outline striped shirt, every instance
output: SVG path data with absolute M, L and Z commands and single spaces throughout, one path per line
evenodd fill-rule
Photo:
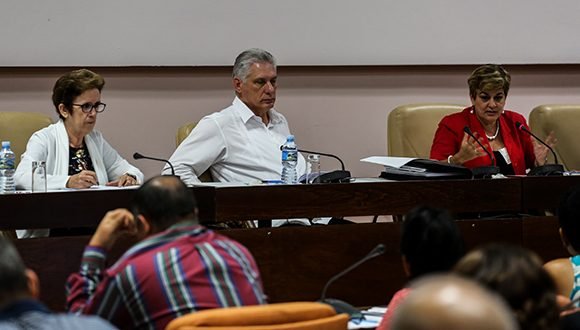
M 67 308 L 70 312 L 100 315 L 120 328 L 163 329 L 174 318 L 199 310 L 233 306 L 264 304 L 266 301 L 260 276 L 255 260 L 246 248 L 237 242 L 198 225 L 193 226 L 188 223 L 174 226 L 137 244 L 130 249 L 109 269 L 105 269 L 106 255 L 103 249 L 89 246 L 85 249 L 81 263 L 80 271 L 69 276 L 67 283 Z

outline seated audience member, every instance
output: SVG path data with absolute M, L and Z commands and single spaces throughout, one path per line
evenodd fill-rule
M 407 276 L 411 280 L 429 274 L 449 271 L 464 254 L 463 243 L 459 229 L 449 214 L 443 210 L 426 207 L 417 207 L 406 215 L 402 224 L 401 249 L 403 268 Z M 400 303 L 404 301 L 410 292 L 411 288 L 403 288 L 396 293 L 391 300 L 381 323 L 377 329 L 382 330 L 390 329 L 392 318 Z
M 106 185 L 123 186 L 136 185 L 143 181 L 143 175 L 141 171 L 127 162 L 109 145 L 100 132 L 94 130 L 97 119 L 97 114 L 105 110 L 106 104 L 101 102 L 101 93 L 105 83 L 104 79 L 100 75 L 85 69 L 80 69 L 68 73 L 60 77 L 53 88 L 52 101 L 60 118 L 58 122 L 36 132 L 31 137 L 15 173 L 15 180 L 18 188 L 31 189 L 31 175 L 32 161 L 46 161 L 47 183 L 47 189 L 76 188 L 88 188 L 94 185 Z
M 531 330 L 540 329 L 546 330 L 559 328 L 559 311 L 556 301 L 556 295 L 554 283 L 547 272 L 543 269 L 541 261 L 537 255 L 530 251 L 518 246 L 498 244 L 490 244 L 469 253 L 457 263 L 454 269 L 455 273 L 474 280 L 503 297 L 514 313 L 521 329 Z
M 280 147 L 291 133 L 286 118 L 273 108 L 276 100 L 277 78 L 276 62 L 271 53 L 261 49 L 248 49 L 237 56 L 233 68 L 233 85 L 235 96 L 232 105 L 220 111 L 202 118 L 190 134 L 177 148 L 169 160 L 174 166 L 176 175 L 189 185 L 199 182 L 198 176 L 209 169 L 215 181 L 230 182 L 254 182 L 264 180 L 280 180 L 282 167 Z M 297 171 L 299 176 L 305 172 L 305 159 L 299 154 Z M 167 165 L 163 172 L 168 175 L 171 169 Z
M 563 196 L 558 212 L 558 217 L 560 226 L 559 231 L 563 244 L 572 257 L 556 259 L 546 263 L 544 267 L 555 281 L 557 292 L 561 297 L 563 302 L 578 299 L 580 299 L 580 252 L 580 213 L 580 187 L 576 187 Z M 577 308 L 579 303 L 576 303 Z
M 391 328 L 395 330 L 463 330 L 467 329 L 474 330 L 516 330 L 518 327 L 508 307 L 501 298 L 485 289 L 476 283 L 459 277 L 447 275 L 425 277 L 412 284 L 412 291 L 394 314 Z
M 60 314 L 52 314 L 43 304 L 38 301 L 40 284 L 37 275 L 31 270 L 26 268 L 14 246 L 6 239 L 0 237 L 0 329 L 8 330 L 13 329 L 57 329 L 61 330 L 74 329 L 115 329 L 112 325 L 97 317 Z
M 107 213 L 99 225 L 84 252 L 79 272 L 71 275 L 67 283 L 67 308 L 70 312 L 100 315 L 122 329 L 152 328 L 163 329 L 173 318 L 199 310 L 235 306 L 262 304 L 266 301 L 258 268 L 252 256 L 244 246 L 226 237 L 198 225 L 196 204 L 192 193 L 179 178 L 172 176 L 158 176 L 147 181 L 136 191 L 131 211 L 124 209 L 118 209 Z M 124 234 L 130 234 L 142 240 L 126 252 L 111 268 L 105 269 L 107 253 Z
M 525 175 L 527 169 L 545 164 L 549 150 L 544 146 L 532 140 L 529 134 L 518 129 L 516 123 L 527 125 L 524 117 L 518 113 L 504 109 L 511 81 L 511 75 L 500 65 L 489 64 L 478 67 L 474 70 L 468 80 L 470 98 L 472 105 L 461 112 L 449 115 L 442 119 L 435 134 L 430 154 L 430 158 L 471 168 L 489 166 L 491 161 L 488 155 L 474 139 L 464 132 L 464 128 L 468 127 L 492 156 L 494 165 L 499 167 L 501 173 L 505 175 Z M 554 147 L 556 140 L 552 132 L 545 141 L 549 145 Z

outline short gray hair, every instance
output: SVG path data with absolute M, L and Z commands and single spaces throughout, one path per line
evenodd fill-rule
M 251 48 L 240 53 L 237 57 L 234 63 L 233 70 L 233 77 L 241 79 L 243 81 L 245 81 L 249 73 L 250 67 L 255 63 L 269 63 L 276 67 L 276 60 L 272 54 L 265 50 L 257 48 Z

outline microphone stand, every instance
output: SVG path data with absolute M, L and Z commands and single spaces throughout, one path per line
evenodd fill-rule
M 326 294 L 328 289 L 331 284 L 351 271 L 357 268 L 362 264 L 369 260 L 381 255 L 385 253 L 385 245 L 380 243 L 373 250 L 360 260 L 350 266 L 339 273 L 335 275 L 328 281 L 324 287 L 319 301 L 327 304 L 334 308 L 337 313 L 347 313 L 351 319 L 362 319 L 363 317 L 362 313 L 359 310 L 348 303 L 338 299 L 326 298 Z
M 516 122 L 516 127 L 530 135 L 549 149 L 554 156 L 555 164 L 546 164 L 532 168 L 528 174 L 528 176 L 559 176 L 563 175 L 564 169 L 563 165 L 559 164 L 557 156 L 555 152 L 551 147 L 529 130 L 520 122 Z
M 471 169 L 474 177 L 475 178 L 490 178 L 494 175 L 500 173 L 499 167 L 494 165 L 494 160 L 491 154 L 475 136 L 468 126 L 464 126 L 464 132 L 466 133 L 477 142 L 480 147 L 486 152 L 491 161 L 491 166 L 483 166 Z
M 145 156 L 137 152 L 136 151 L 133 155 L 133 159 L 137 160 L 140 159 L 147 159 L 164 162 L 168 164 L 170 166 L 171 170 L 172 176 L 175 176 L 175 173 L 173 165 L 169 161 L 169 160 L 164 159 Z
M 306 150 L 302 149 L 298 149 L 299 153 L 300 152 L 311 154 L 316 154 L 328 157 L 333 158 L 339 161 L 341 165 L 341 170 L 336 170 L 325 173 L 320 175 L 314 179 L 314 182 L 319 183 L 337 183 L 342 182 L 351 177 L 350 171 L 345 170 L 345 166 L 343 161 L 337 156 L 332 154 Z

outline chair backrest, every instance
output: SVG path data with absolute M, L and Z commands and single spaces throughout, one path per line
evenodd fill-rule
M 52 122 L 51 117 L 45 114 L 28 112 L 0 112 L 0 140 L 4 141 L 5 140 L 11 141 L 11 148 L 16 157 L 16 166 L 20 162 L 20 157 L 25 150 L 29 139 L 33 133 L 51 124 Z
M 183 141 L 191 132 L 195 127 L 197 124 L 197 122 L 189 122 L 179 127 L 176 134 L 176 147 L 180 145 Z M 199 177 L 200 181 L 205 182 L 212 182 L 214 181 L 210 171 L 206 169 L 206 171 L 202 173 Z
M 342 330 L 347 329 L 348 319 L 348 314 L 336 314 L 333 308 L 325 304 L 314 302 L 289 302 L 264 305 L 223 308 L 199 311 L 178 318 L 169 323 L 165 330 L 197 330 L 204 329 L 219 330 L 250 329 L 273 330 Z
M 180 145 L 183 140 L 188 136 L 195 127 L 197 124 L 197 122 L 190 122 L 185 124 L 178 128 L 176 135 L 176 147 Z
M 580 132 L 580 104 L 557 105 L 552 104 L 540 105 L 534 108 L 530 114 L 529 118 L 529 122 L 532 132 L 542 139 L 545 139 L 553 130 L 558 141 L 554 150 L 558 157 L 558 161 L 562 164 L 569 170 L 580 170 L 580 149 L 577 144 L 578 138 L 578 132 Z
M 449 114 L 462 111 L 466 106 L 461 105 L 438 103 L 423 103 L 419 104 L 410 104 L 398 106 L 389 113 L 387 121 L 388 156 L 412 157 L 428 159 L 435 132 L 441 119 L 445 116 Z

